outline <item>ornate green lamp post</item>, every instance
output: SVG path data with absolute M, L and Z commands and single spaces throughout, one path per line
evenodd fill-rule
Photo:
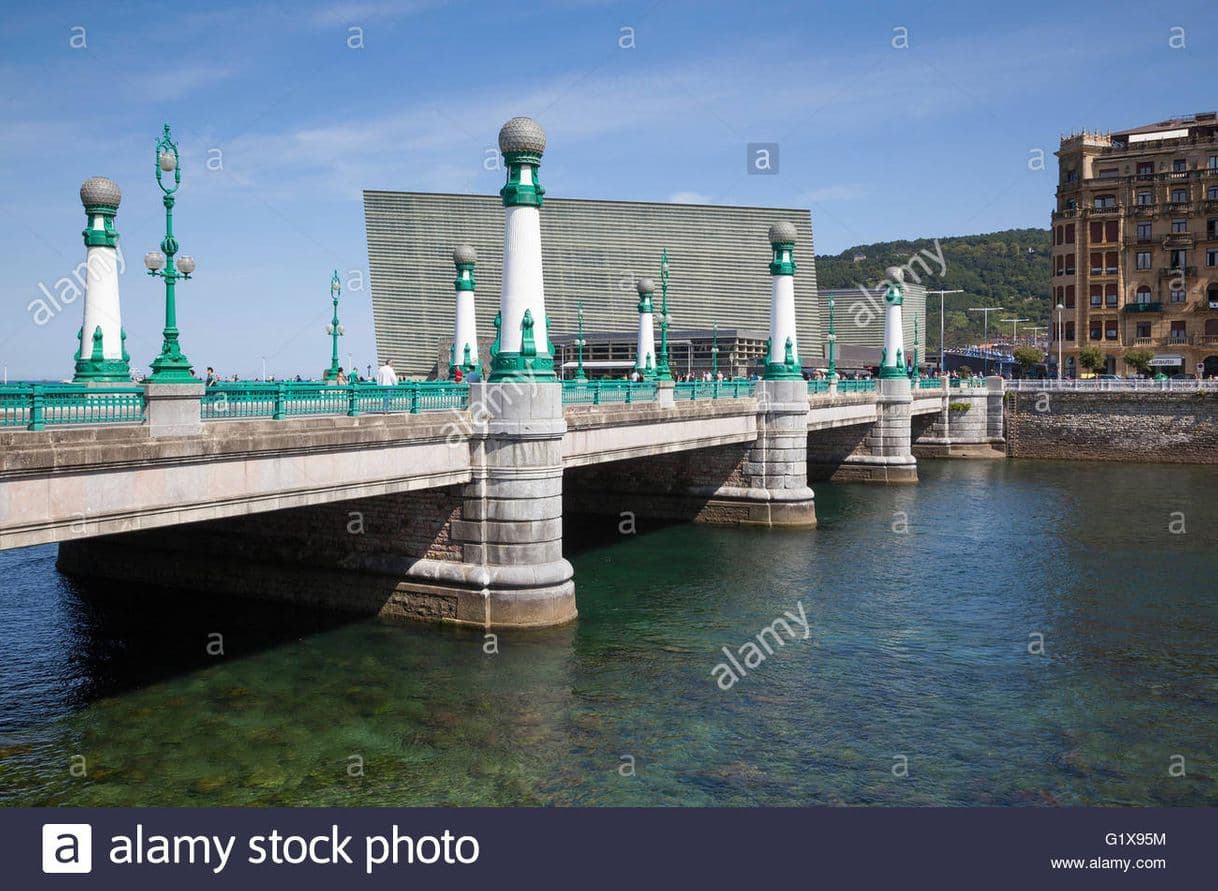
M 919 359 L 918 318 L 915 312 L 914 318 L 913 365 L 911 373 L 912 379 L 916 381 L 920 380 Z
M 712 369 L 711 377 L 714 382 L 718 379 L 718 357 L 719 351 L 717 331 L 717 321 L 713 325 L 713 334 L 711 351 Z
M 330 366 L 323 375 L 323 380 L 328 381 L 336 380 L 340 369 L 339 360 L 338 338 L 344 334 L 344 327 L 339 323 L 338 309 L 339 299 L 341 292 L 341 285 L 337 270 L 335 270 L 330 284 L 330 291 L 333 308 L 333 316 L 331 321 L 326 327 L 326 332 L 332 339 L 332 357 Z
M 173 209 L 181 178 L 178 148 L 171 136 L 170 125 L 165 123 L 161 137 L 156 144 L 156 179 L 163 193 L 163 202 L 166 212 L 166 234 L 160 245 L 161 252 L 153 251 L 146 254 L 144 261 L 150 275 L 162 278 L 165 284 L 165 323 L 161 353 L 151 364 L 152 372 L 149 380 L 154 383 L 171 383 L 194 382 L 190 362 L 180 349 L 176 317 L 175 287 L 177 280 L 189 280 L 196 267 L 195 261 L 191 256 L 183 255 L 174 263 L 180 246 L 173 234 Z M 173 173 L 173 185 L 166 185 L 162 174 Z
M 576 342 L 577 348 L 577 371 L 575 376 L 575 380 L 582 381 L 588 380 L 584 370 L 583 361 L 585 341 L 583 333 L 583 317 L 582 300 L 578 306 L 578 334 Z
M 834 317 L 834 311 L 835 303 L 833 294 L 830 291 L 828 304 L 829 314 L 828 349 L 828 380 L 835 383 L 838 379 L 835 362 L 835 347 L 836 339 Z
M 660 268 L 660 275 L 662 296 L 660 329 L 661 333 L 661 340 L 655 378 L 660 381 L 673 381 L 669 363 L 669 354 L 667 336 L 669 324 L 669 317 L 667 301 L 667 290 L 669 275 L 669 264 L 665 248 L 662 252 Z

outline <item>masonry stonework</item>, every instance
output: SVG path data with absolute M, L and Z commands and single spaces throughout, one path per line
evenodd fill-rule
M 1218 393 L 1126 392 L 1057 392 L 1009 391 L 1006 395 L 1007 452 L 1011 457 L 1048 459 L 1211 464 L 1218 463 Z

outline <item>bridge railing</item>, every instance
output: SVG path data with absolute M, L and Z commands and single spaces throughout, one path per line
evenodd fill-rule
M 674 401 L 692 401 L 702 399 L 739 398 L 748 397 L 754 395 L 756 382 L 751 380 L 743 379 L 732 379 L 720 381 L 697 381 L 679 382 L 674 385 Z
M 842 379 L 838 381 L 837 388 L 839 393 L 848 392 L 870 392 L 877 390 L 877 381 L 874 379 L 862 379 L 858 380 Z
M 1096 379 L 1074 380 L 1038 379 L 1040 380 L 1013 380 L 1004 382 L 1007 390 L 1028 391 L 1092 391 L 1143 392 L 1209 392 L 1218 391 L 1218 380 L 1194 380 L 1190 379 L 1174 380 L 1134 379 L 1100 380 Z
M 594 405 L 618 403 L 623 404 L 631 404 L 635 402 L 654 402 L 657 397 L 658 385 L 653 381 L 643 381 L 639 382 L 608 380 L 576 381 L 566 380 L 562 382 L 562 405 L 590 404 Z
M 222 383 L 208 387 L 203 397 L 201 413 L 204 420 L 224 420 L 248 418 L 282 419 L 287 417 L 317 415 L 341 415 L 354 416 L 370 413 L 414 413 L 468 408 L 469 385 L 443 381 L 406 381 L 393 386 L 382 386 L 371 383 L 336 385 L 312 382 L 304 383 L 293 382 L 273 383 L 256 382 Z
M 0 385 L 0 427 L 24 427 L 30 430 L 43 430 L 47 425 L 122 424 L 141 424 L 145 418 L 144 388 L 138 386 L 96 387 L 74 384 L 27 384 Z

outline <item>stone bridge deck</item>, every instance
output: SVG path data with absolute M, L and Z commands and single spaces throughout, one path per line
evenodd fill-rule
M 198 435 L 154 437 L 141 425 L 105 425 L 0 431 L 0 549 L 407 492 L 470 482 L 474 475 L 472 442 L 487 433 L 469 409 L 350 417 L 323 415 L 272 420 L 248 419 L 207 422 Z M 758 398 L 752 396 L 684 401 L 662 407 L 658 402 L 565 406 L 562 464 L 569 468 L 756 441 L 765 418 Z M 877 416 L 877 395 L 872 392 L 809 395 L 808 433 L 841 427 L 873 425 Z M 915 390 L 912 414 L 943 413 L 943 390 Z

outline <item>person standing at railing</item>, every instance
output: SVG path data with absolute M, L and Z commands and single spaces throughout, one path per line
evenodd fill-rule
M 337 371 L 335 379 L 335 384 L 339 386 L 344 386 L 348 383 L 348 379 L 344 369 L 340 366 Z
M 208 388 L 219 384 L 220 380 L 213 367 L 208 366 L 207 369 L 206 379 L 205 383 Z
M 392 361 L 387 359 L 384 365 L 379 368 L 377 375 L 377 383 L 381 386 L 396 386 L 399 381 L 398 376 L 392 365 Z

